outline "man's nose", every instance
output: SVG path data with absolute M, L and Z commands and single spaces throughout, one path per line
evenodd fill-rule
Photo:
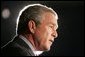
M 54 31 L 53 36 L 55 38 L 57 38 L 58 34 L 57 31 Z

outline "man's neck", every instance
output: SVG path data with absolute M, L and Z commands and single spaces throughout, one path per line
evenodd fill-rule
M 32 45 L 36 51 L 36 47 L 34 41 L 34 40 L 31 34 L 26 34 L 28 35 L 23 35 Z
M 30 39 L 31 37 L 30 38 L 29 37 L 27 38 L 27 36 L 20 35 L 20 38 L 25 41 L 29 46 L 35 55 L 37 55 L 37 56 L 40 55 L 43 51 L 38 51 L 36 50 L 35 45 L 33 46 L 33 39 Z M 29 38 L 29 39 L 28 38 Z

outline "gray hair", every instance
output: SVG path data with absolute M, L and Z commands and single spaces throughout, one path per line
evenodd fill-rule
M 36 24 L 36 26 L 39 25 L 42 18 L 42 14 L 46 12 L 50 12 L 54 14 L 55 16 L 56 14 L 56 13 L 53 9 L 48 7 L 44 5 L 38 4 L 32 4 L 25 6 L 19 13 L 19 15 L 17 19 L 16 29 L 16 33 L 19 34 L 25 33 L 29 33 L 31 32 L 27 30 L 27 23 L 31 20 L 33 20 Z

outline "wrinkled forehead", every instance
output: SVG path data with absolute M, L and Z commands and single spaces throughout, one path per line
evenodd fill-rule
M 49 18 L 49 22 L 55 26 L 56 27 L 58 27 L 58 21 L 57 23 L 58 19 L 58 15 L 56 14 L 51 13 L 51 15 L 49 12 L 49 16 L 46 18 Z
M 43 14 L 43 18 L 44 22 L 46 22 L 49 23 L 47 22 L 53 23 L 57 25 L 58 15 L 56 15 L 52 13 L 46 12 L 48 13 Z
M 43 15 L 45 18 L 54 19 L 58 20 L 58 14 L 56 12 L 56 14 L 49 12 L 45 12 Z

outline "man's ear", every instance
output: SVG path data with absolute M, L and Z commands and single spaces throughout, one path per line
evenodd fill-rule
M 36 25 L 34 21 L 32 20 L 31 19 L 28 23 L 28 27 L 31 33 L 34 33 L 36 28 Z

